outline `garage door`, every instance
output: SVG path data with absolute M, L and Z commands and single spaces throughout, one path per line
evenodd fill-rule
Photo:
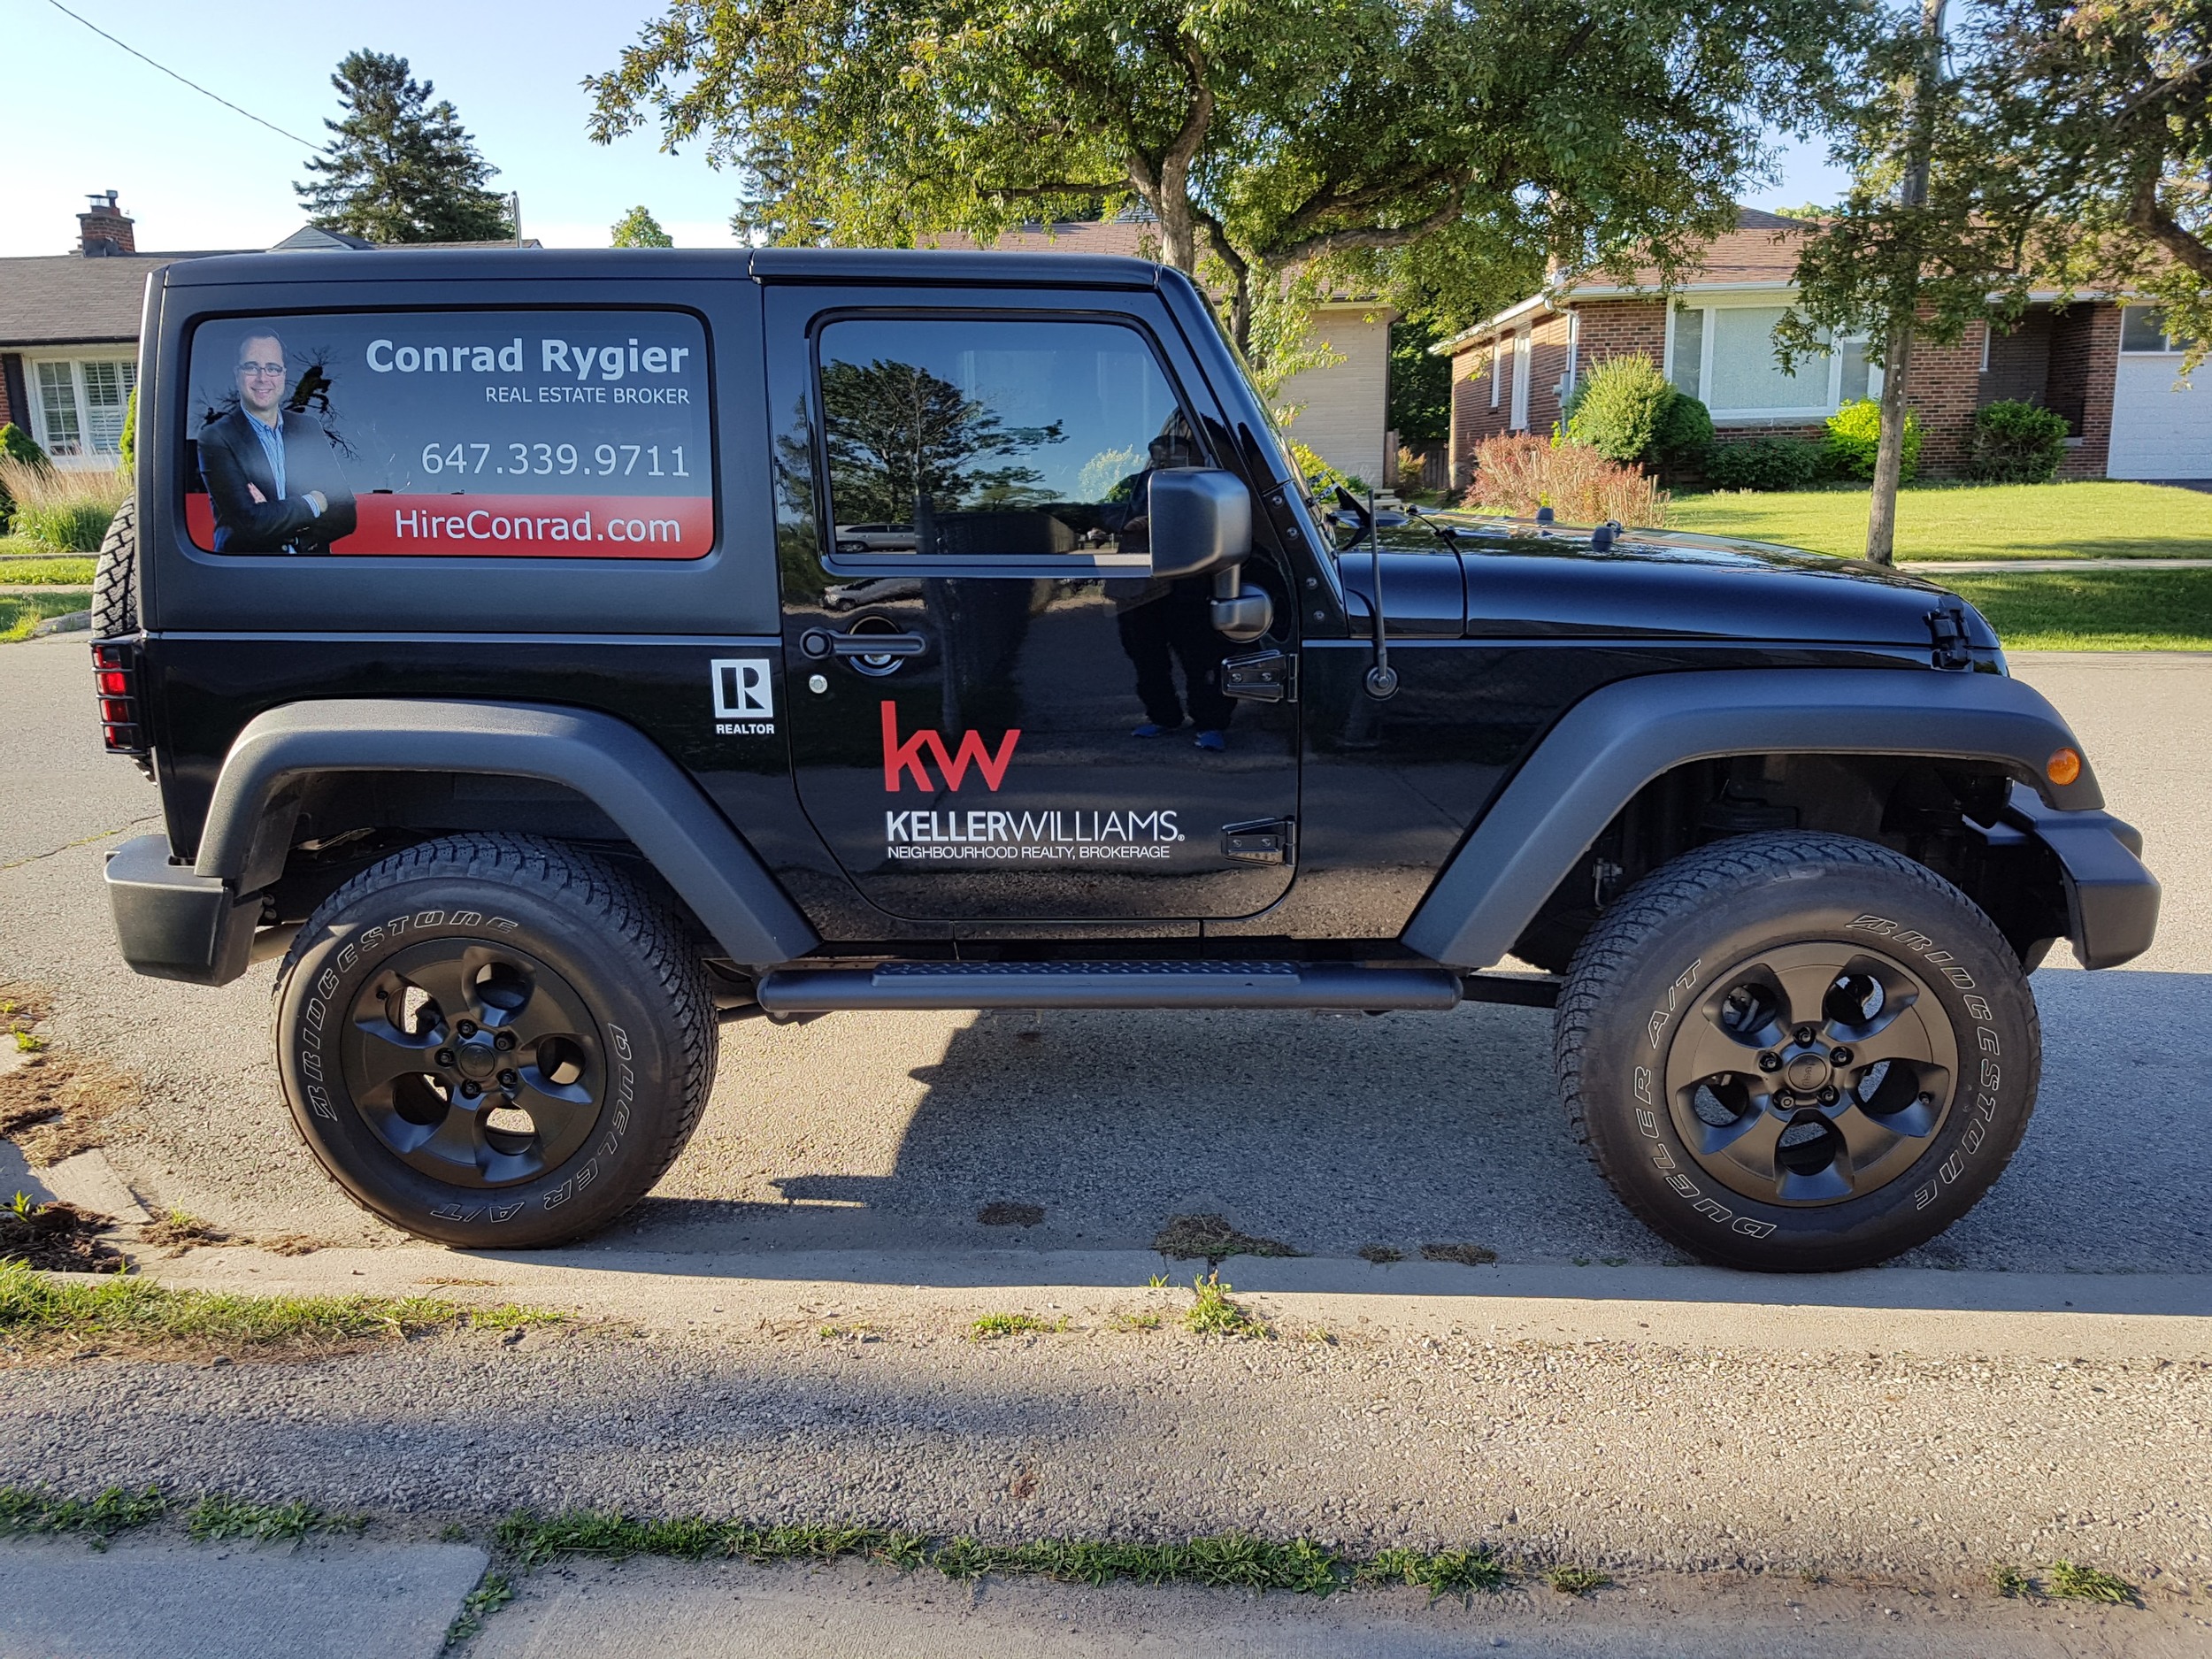
M 2121 354 L 2117 365 L 2108 473 L 2115 479 L 2212 479 L 2212 363 L 2199 371 L 2191 388 L 2174 389 L 2182 356 L 2177 353 Z

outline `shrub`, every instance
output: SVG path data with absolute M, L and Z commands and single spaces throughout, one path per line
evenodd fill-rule
M 1870 480 L 1873 476 L 1879 440 L 1879 403 L 1874 399 L 1863 399 L 1845 404 L 1826 421 L 1827 435 L 1823 448 L 1825 468 L 1835 477 Z M 1916 476 L 1923 432 L 1916 414 L 1908 411 L 1904 431 L 1900 482 L 1909 482 Z
M 1534 434 L 1497 435 L 1476 446 L 1474 480 L 1466 497 L 1468 504 L 1521 517 L 1532 516 L 1540 506 L 1549 505 L 1560 519 L 1571 523 L 1596 524 L 1611 518 L 1625 526 L 1659 526 L 1664 524 L 1668 494 L 1636 467 L 1612 463 L 1590 446 L 1570 441 L 1555 443 Z
M 1678 393 L 1647 356 L 1632 355 L 1611 357 L 1597 364 L 1576 385 L 1563 412 L 1562 434 L 1566 440 L 1588 446 L 1610 462 L 1636 465 L 1655 459 L 1661 421 Z
M 129 476 L 120 472 L 63 470 L 29 464 L 12 457 L 0 457 L 0 487 L 14 502 L 14 530 L 55 552 L 96 553 L 117 508 L 130 488 Z
M 1655 452 L 1662 472 L 1669 474 L 1701 469 L 1713 444 L 1714 429 L 1708 408 L 1701 400 L 1678 392 L 1661 417 L 1655 437 Z
M 49 463 L 42 450 L 26 431 L 13 423 L 0 423 L 0 459 L 12 459 L 34 467 L 45 467 Z M 9 530 L 17 503 L 4 478 L 0 478 L 0 534 Z
M 119 444 L 120 465 L 127 472 L 132 471 L 134 464 L 134 442 L 137 411 L 137 389 L 134 384 L 128 396 Z
M 1712 426 L 1705 404 L 1674 388 L 1646 356 L 1632 355 L 1605 359 L 1578 382 L 1563 411 L 1561 436 L 1594 449 L 1610 461 L 1672 473 L 1696 468 L 1712 439 Z
M 1979 481 L 2000 483 L 2041 483 L 2052 481 L 2065 458 L 2069 425 L 2063 417 L 2053 411 L 2016 399 L 1991 403 L 1975 414 L 1969 466 L 1970 475 Z
M 1706 458 L 1704 470 L 1710 482 L 1719 489 L 1775 491 L 1801 489 L 1814 481 L 1821 468 L 1824 450 L 1819 443 L 1777 435 L 1770 435 L 1714 446 Z

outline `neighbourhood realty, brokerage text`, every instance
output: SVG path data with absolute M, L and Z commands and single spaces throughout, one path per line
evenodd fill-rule
M 1020 811 L 979 809 L 964 810 L 914 810 L 886 812 L 887 856 L 903 861 L 1168 859 L 1174 844 L 1185 840 L 1176 825 L 1177 810 Z

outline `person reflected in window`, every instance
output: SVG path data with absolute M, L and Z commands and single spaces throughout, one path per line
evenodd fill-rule
M 1233 705 L 1220 687 L 1223 643 L 1210 622 L 1211 577 L 1194 577 L 1174 581 L 1146 581 L 1116 600 L 1120 642 L 1136 671 L 1135 689 L 1147 718 L 1132 733 L 1141 739 L 1155 739 L 1182 728 L 1187 717 L 1195 729 L 1195 747 L 1212 752 L 1224 751 Z M 1148 549 L 1149 485 L 1156 472 L 1196 465 L 1196 448 L 1179 415 L 1149 443 L 1147 466 L 1115 488 L 1119 547 L 1126 552 Z M 1179 695 L 1174 669 L 1179 663 L 1184 684 Z
M 287 385 L 284 346 L 278 335 L 266 330 L 249 333 L 240 340 L 234 380 L 237 405 L 204 425 L 197 439 L 199 462 L 215 518 L 214 548 L 218 552 L 322 554 L 357 526 L 356 501 L 338 465 L 330 441 L 317 420 L 282 404 Z

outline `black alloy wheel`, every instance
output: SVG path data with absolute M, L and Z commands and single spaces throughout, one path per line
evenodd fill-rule
M 590 1137 L 604 1106 L 607 1071 L 598 1023 L 573 987 L 536 957 L 508 946 L 449 938 L 410 948 L 391 957 L 356 996 L 340 1053 L 352 1103 L 387 1147 L 405 1164 L 439 1180 L 461 1187 L 498 1187 L 533 1179 L 565 1162 Z
M 1823 1205 L 1868 1194 L 1910 1170 L 1939 1133 L 1951 1108 L 1958 1070 L 1956 1037 L 1924 980 L 1900 961 L 1842 941 L 1784 945 L 1737 964 L 1714 979 L 1716 987 L 1670 1037 L 1664 1069 L 1667 1098 L 1677 1130 L 1700 1167 L 1743 1196 L 1784 1204 Z

